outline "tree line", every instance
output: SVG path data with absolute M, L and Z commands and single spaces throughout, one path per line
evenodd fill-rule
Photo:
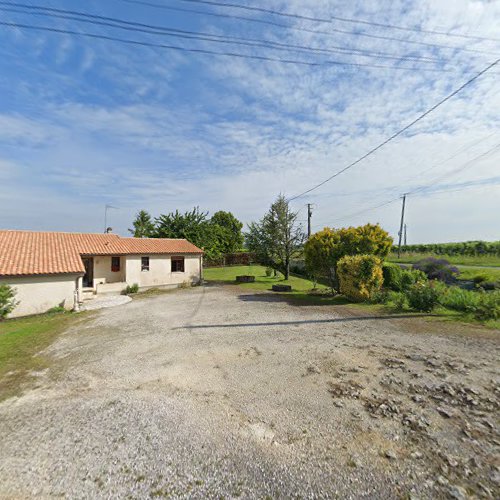
M 186 239 L 205 251 L 207 258 L 214 259 L 223 254 L 236 252 L 242 248 L 244 240 L 242 231 L 243 225 L 231 212 L 221 211 L 216 212 L 209 218 L 209 211 L 201 211 L 199 207 L 195 207 L 190 211 L 182 213 L 177 210 L 154 218 L 145 210 L 138 211 L 132 227 L 129 231 L 136 238 L 177 238 Z

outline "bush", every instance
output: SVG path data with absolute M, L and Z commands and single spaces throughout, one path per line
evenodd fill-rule
M 500 291 L 495 291 L 493 292 L 478 292 L 479 300 L 477 304 L 471 307 L 471 311 L 476 319 L 481 321 L 494 320 L 500 320 Z
M 445 259 L 437 259 L 433 257 L 429 257 L 419 261 L 413 265 L 413 269 L 419 270 L 424 272 L 430 280 L 435 279 L 448 283 L 454 282 L 459 273 L 459 269 L 453 266 Z
M 410 286 L 405 293 L 409 306 L 416 311 L 425 312 L 430 312 L 435 308 L 438 303 L 439 295 L 439 291 L 433 282 L 418 281 L 418 282 Z
M 127 287 L 123 290 L 122 294 L 124 295 L 128 295 L 137 293 L 139 290 L 139 285 L 136 283 L 135 283 L 131 285 L 127 285 Z
M 484 281 L 479 284 L 479 288 L 483 290 L 488 291 L 496 290 L 500 289 L 500 282 L 496 281 L 497 282 L 491 281 Z
M 12 287 L 6 284 L 2 284 L 4 285 L 0 285 L 0 320 L 3 319 L 14 310 L 18 303 L 15 299 L 16 292 Z
M 414 269 L 403 269 L 398 266 L 387 264 L 383 265 L 384 287 L 396 291 L 403 292 L 409 289 L 410 286 L 420 281 L 427 281 L 427 276 L 422 271 Z
M 339 260 L 337 267 L 340 287 L 340 292 L 348 298 L 355 301 L 361 301 L 370 300 L 381 288 L 383 281 L 383 276 L 380 258 L 370 255 L 356 255 L 354 256 L 346 256 Z
M 273 270 L 272 268 L 268 267 L 267 267 L 265 271 L 265 273 L 267 277 L 271 277 L 272 276 L 274 271 Z
M 452 287 L 447 287 L 441 292 L 439 300 L 440 304 L 449 309 L 464 312 L 472 312 L 474 308 L 478 305 L 481 299 L 480 293 L 466 290 L 454 286 Z
M 47 311 L 47 314 L 52 314 L 65 313 L 66 311 L 66 309 L 62 306 L 54 306 Z

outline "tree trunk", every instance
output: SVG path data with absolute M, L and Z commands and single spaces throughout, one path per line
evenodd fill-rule
M 285 280 L 287 280 L 289 279 L 289 275 L 290 263 L 288 258 L 286 258 L 285 263 L 285 270 L 284 277 L 285 275 Z

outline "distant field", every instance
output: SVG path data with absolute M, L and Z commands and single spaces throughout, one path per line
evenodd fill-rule
M 417 253 L 409 252 L 407 253 L 402 253 L 400 258 L 397 257 L 397 253 L 393 253 L 388 256 L 387 260 L 391 262 L 404 263 L 413 263 L 419 260 L 427 257 L 442 258 L 447 259 L 451 264 L 470 266 L 495 266 L 500 267 L 500 257 L 491 255 L 479 256 L 465 256 L 457 255 L 453 256 L 443 255 L 439 255 L 428 253 Z

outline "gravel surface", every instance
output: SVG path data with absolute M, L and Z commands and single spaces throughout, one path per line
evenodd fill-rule
M 86 311 L 95 310 L 112 307 L 125 304 L 131 301 L 131 297 L 124 295 L 104 295 L 102 296 L 98 296 L 89 300 L 84 301 L 80 309 L 82 311 Z
M 85 322 L 63 334 L 49 350 L 56 362 L 22 397 L 0 403 L 0 497 L 143 498 L 179 497 L 224 498 L 496 498 L 500 497 L 499 430 L 499 333 L 417 318 L 396 319 L 359 315 L 344 307 L 291 305 L 267 294 L 242 293 L 237 287 L 205 287 L 172 292 L 99 311 Z

